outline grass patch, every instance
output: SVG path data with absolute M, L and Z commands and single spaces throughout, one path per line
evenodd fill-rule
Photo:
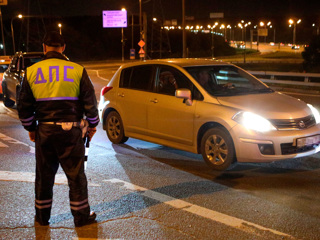
M 284 59 L 303 59 L 301 53 L 302 52 L 288 52 L 282 51 L 279 51 L 275 52 L 263 54 L 260 55 L 262 59 L 264 58 L 269 59 L 267 58 Z

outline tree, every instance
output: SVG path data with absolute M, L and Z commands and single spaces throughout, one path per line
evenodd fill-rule
M 308 47 L 305 47 L 305 51 L 301 53 L 304 60 L 303 65 L 304 70 L 308 72 L 320 72 L 320 36 L 318 35 L 314 37 L 313 38 Z

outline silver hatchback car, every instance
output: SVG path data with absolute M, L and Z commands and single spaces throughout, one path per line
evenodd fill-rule
M 274 91 L 256 78 L 237 66 L 212 60 L 188 59 L 171 59 L 169 60 L 152 60 L 127 64 L 120 67 L 107 86 L 102 89 L 99 106 L 100 119 L 110 141 L 116 144 L 123 143 L 130 137 L 139 139 L 195 153 L 201 153 L 205 161 L 215 170 L 225 170 L 229 168 L 236 162 L 269 162 L 307 156 L 316 153 L 320 150 L 320 116 L 318 111 L 312 106 L 292 97 Z

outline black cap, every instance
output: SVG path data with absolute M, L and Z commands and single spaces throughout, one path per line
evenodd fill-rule
M 43 43 L 48 46 L 56 47 L 60 47 L 64 46 L 65 42 L 63 37 L 59 32 L 53 31 L 46 33 L 45 37 L 44 38 Z

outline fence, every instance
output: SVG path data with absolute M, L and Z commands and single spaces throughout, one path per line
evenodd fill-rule
M 247 71 L 258 78 L 262 81 L 266 83 L 286 84 L 291 85 L 311 86 L 320 87 L 320 74 L 314 73 L 302 73 L 282 72 L 260 71 Z

